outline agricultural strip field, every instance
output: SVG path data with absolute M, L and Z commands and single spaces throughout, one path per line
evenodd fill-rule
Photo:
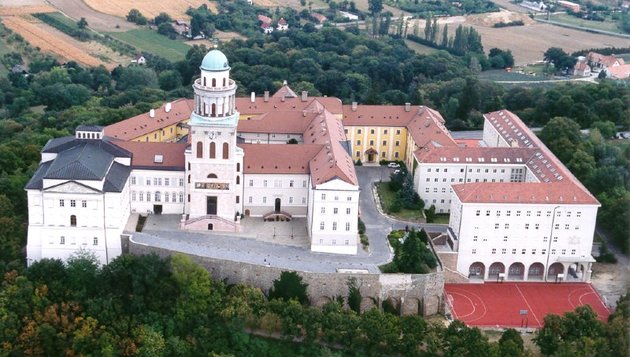
M 9 16 L 26 15 L 34 13 L 40 13 L 55 12 L 56 10 L 50 6 L 44 5 L 25 5 L 23 6 L 0 6 L 0 16 Z
M 419 54 L 427 55 L 438 51 L 438 49 L 424 45 L 421 44 L 410 40 L 405 40 L 406 45 L 416 53 Z
M 84 17 L 88 23 L 89 27 L 101 32 L 108 32 L 125 31 L 136 28 L 138 27 L 122 18 L 99 12 L 86 5 L 83 0 L 47 0 L 51 5 L 60 10 L 64 14 L 77 21 L 82 17 Z M 100 1 L 103 2 L 111 2 L 109 1 Z M 156 3 L 160 1 L 153 1 Z
M 172 40 L 149 29 L 136 29 L 131 31 L 109 33 L 109 35 L 115 38 L 139 49 L 139 51 L 145 51 L 159 56 L 173 62 L 183 60 L 190 47 L 190 46 L 183 42 Z
M 46 52 L 50 52 L 63 59 L 68 61 L 73 60 L 87 66 L 98 66 L 105 63 L 99 59 L 87 53 L 86 49 L 81 47 L 76 40 L 53 28 L 42 23 L 32 22 L 22 17 L 14 16 L 2 18 L 4 25 L 20 35 L 33 46 L 37 47 Z
M 481 35 L 484 48 L 487 52 L 494 47 L 512 50 L 516 65 L 523 65 L 542 60 L 544 52 L 551 47 L 560 47 L 569 53 L 584 49 L 608 47 L 628 47 L 628 39 L 612 36 L 590 33 L 573 29 L 564 28 L 548 24 L 538 23 L 530 25 L 500 28 L 496 28 L 465 23 L 476 29 Z
M 174 19 L 187 19 L 190 17 L 184 13 L 190 6 L 195 9 L 204 4 L 206 4 L 210 10 L 216 13 L 217 3 L 206 0 L 164 0 L 160 1 L 152 0 L 111 0 L 107 1 L 99 0 L 85 0 L 86 4 L 95 11 L 123 18 L 125 18 L 131 9 L 138 9 L 142 14 L 148 18 L 155 18 L 159 13 L 164 12 L 168 14 Z

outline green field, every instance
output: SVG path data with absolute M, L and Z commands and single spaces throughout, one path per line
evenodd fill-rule
M 423 218 L 421 210 L 411 210 L 403 208 L 397 213 L 390 212 L 389 208 L 395 200 L 396 196 L 396 192 L 392 191 L 389 187 L 389 183 L 387 182 L 376 183 L 378 193 L 381 203 L 383 210 L 388 214 L 396 218 L 409 221 L 422 221 Z
M 551 21 L 555 21 L 572 25 L 582 27 L 586 29 L 593 29 L 614 32 L 623 33 L 618 26 L 618 22 L 613 20 L 609 17 L 606 18 L 606 21 L 601 22 L 599 21 L 593 21 L 582 19 L 566 14 L 553 14 L 550 18 Z M 539 17 L 546 20 L 548 18 L 545 16 Z
M 47 13 L 43 14 L 43 16 L 52 18 L 53 19 L 75 30 L 79 30 L 79 28 L 77 24 L 77 22 L 70 18 L 59 12 L 54 12 L 52 13 Z M 42 14 L 36 14 L 36 18 L 37 17 L 41 19 Z M 47 22 L 43 18 L 42 21 Z
M 538 75 L 534 76 L 534 75 L 525 74 L 513 72 L 507 72 L 504 70 L 490 70 L 481 72 L 478 76 L 479 79 L 502 82 L 500 81 L 521 81 L 525 82 L 534 81 L 542 81 L 548 79 L 544 76 Z
M 439 51 L 438 49 L 423 45 L 409 40 L 405 40 L 406 45 L 411 49 L 418 54 L 428 55 L 429 54 Z
M 190 46 L 182 42 L 169 39 L 152 30 L 146 29 L 136 29 L 124 32 L 116 32 L 108 33 L 108 35 L 135 47 L 140 50 L 154 54 L 173 62 L 183 60 Z

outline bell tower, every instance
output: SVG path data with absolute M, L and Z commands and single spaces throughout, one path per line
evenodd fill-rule
M 238 231 L 240 227 L 240 215 L 242 211 L 243 150 L 237 147 L 236 130 L 240 114 L 235 109 L 236 84 L 229 76 L 230 68 L 227 58 L 221 51 L 214 49 L 207 53 L 200 66 L 201 76 L 193 83 L 194 97 L 194 108 L 189 121 L 190 146 L 186 152 L 186 188 L 185 213 L 182 222 L 182 228 L 189 229 L 227 231 Z

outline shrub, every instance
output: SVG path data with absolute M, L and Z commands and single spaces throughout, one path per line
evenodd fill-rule
M 307 290 L 308 284 L 302 282 L 302 277 L 297 274 L 297 272 L 289 271 L 282 271 L 280 278 L 273 281 L 273 286 L 269 291 L 269 299 L 277 299 L 287 301 L 294 299 L 304 305 L 308 305 L 308 297 L 306 292 Z
M 364 234 L 366 229 L 366 227 L 364 223 L 361 219 L 362 218 L 358 218 L 358 233 L 360 234 Z

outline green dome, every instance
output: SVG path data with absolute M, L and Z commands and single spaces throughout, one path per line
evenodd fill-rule
M 200 67 L 202 70 L 211 71 L 224 71 L 230 69 L 227 58 L 221 51 L 214 49 L 206 54 L 204 57 Z

